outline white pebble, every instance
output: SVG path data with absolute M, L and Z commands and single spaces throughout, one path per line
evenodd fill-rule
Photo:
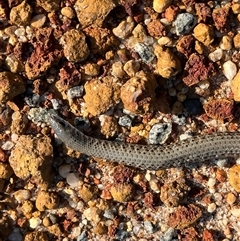
M 230 211 L 233 216 L 236 217 L 240 217 L 240 208 L 236 207 L 233 207 Z
M 60 175 L 64 178 L 66 178 L 69 173 L 71 169 L 70 165 L 66 164 L 62 165 L 58 168 L 60 169 L 58 170 Z
M 30 228 L 34 229 L 38 227 L 41 223 L 41 219 L 37 217 L 33 217 L 29 220 L 29 224 Z
M 11 150 L 14 146 L 15 144 L 14 143 L 10 141 L 7 141 L 0 147 L 4 150 Z
M 68 184 L 72 187 L 77 187 L 79 185 L 80 179 L 79 175 L 76 173 L 70 173 L 66 176 L 66 180 Z
M 237 72 L 237 68 L 235 64 L 234 62 L 233 64 L 233 62 L 229 60 L 227 61 L 223 64 L 223 73 L 226 77 L 228 80 L 232 80 L 236 74 Z
M 209 213 L 213 213 L 216 209 L 216 204 L 214 203 L 210 203 L 207 208 L 207 209 Z
M 211 187 L 213 187 L 216 183 L 216 179 L 214 178 L 209 178 L 208 182 L 208 186 Z
M 217 49 L 213 52 L 208 55 L 210 56 L 208 56 L 211 61 L 216 62 L 220 60 L 222 58 L 223 54 L 223 50 L 219 48 L 220 49 Z

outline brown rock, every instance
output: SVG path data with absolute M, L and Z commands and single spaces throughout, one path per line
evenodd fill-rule
M 29 79 L 34 79 L 41 76 L 44 73 L 51 67 L 59 61 L 62 56 L 62 53 L 60 49 L 60 46 L 56 40 L 53 34 L 53 30 L 50 28 L 41 28 L 43 29 L 38 29 L 36 36 L 33 43 L 34 49 L 27 61 L 25 65 L 26 74 Z
M 240 192 L 240 165 L 235 165 L 229 169 L 229 175 L 228 173 L 229 178 L 229 182 L 232 187 L 238 192 Z
M 153 110 L 154 105 L 155 101 L 155 89 L 157 85 L 154 76 L 148 73 L 149 74 L 147 74 L 142 71 L 141 71 L 136 74 L 136 76 L 128 80 L 121 88 L 121 99 L 124 105 L 124 108 L 132 113 L 142 113 L 140 114 L 146 113 Z
M 166 18 L 169 23 L 170 21 L 170 23 L 174 21 L 179 11 L 179 8 L 177 6 L 171 5 L 166 9 L 165 14 L 165 18 Z
M 194 36 L 198 41 L 202 43 L 206 46 L 209 46 L 214 40 L 214 32 L 213 28 L 209 25 L 203 23 L 199 23 L 193 30 Z
M 37 231 L 33 231 L 35 232 L 32 232 L 25 234 L 23 241 L 37 241 L 35 240 L 42 241 L 49 241 L 48 236 L 45 232 Z
M 1 103 L 5 103 L 13 98 L 18 95 L 22 93 L 26 90 L 26 85 L 23 79 L 17 74 L 11 73 L 12 72 L 8 72 L 4 71 L 6 72 L 0 72 L 0 101 Z
M 169 215 L 168 221 L 168 225 L 173 228 L 179 229 L 183 229 L 187 227 L 188 227 L 195 222 L 202 216 L 202 212 L 200 208 L 192 204 L 190 204 L 185 207 L 183 206 L 176 208 L 174 212 Z
M 185 66 L 185 76 L 183 79 L 184 83 L 189 86 L 191 86 L 198 83 L 199 82 L 205 80 L 207 80 L 213 76 L 216 72 L 216 71 L 212 62 L 209 62 L 209 61 L 205 56 L 193 53 L 189 58 Z
M 101 119 L 102 124 L 101 122 L 101 132 L 107 139 L 113 137 L 117 135 L 118 131 L 118 124 L 116 118 L 115 118 L 111 116 L 104 116 L 104 118 L 103 122 Z
M 160 198 L 161 200 L 166 206 L 171 207 L 175 207 L 181 204 L 186 198 L 189 188 L 185 183 L 185 181 L 181 179 L 177 180 L 176 180 L 170 183 L 165 183 L 161 188 Z
M 156 45 L 154 51 L 154 52 L 158 59 L 157 64 L 157 68 L 158 72 L 162 77 L 166 78 L 170 78 L 178 74 L 181 70 L 181 63 L 177 57 L 169 48 L 165 48 L 165 49 L 159 45 Z
M 231 120 L 234 118 L 233 115 L 233 109 L 234 105 L 233 101 L 230 101 L 226 99 L 214 99 L 216 100 L 211 100 L 206 103 L 205 103 L 203 107 L 207 115 L 208 116 L 214 119 L 223 121 L 224 120 Z
M 28 215 L 30 216 L 33 210 L 34 206 L 32 202 L 28 200 L 24 201 L 21 207 L 21 210 L 25 216 L 29 216 Z
M 32 9 L 30 5 L 26 3 L 26 1 L 24 0 L 23 2 L 15 7 L 12 8 L 10 12 L 10 19 L 11 23 L 19 26 L 20 25 L 25 25 L 29 24 L 30 19 L 31 17 Z
M 127 202 L 131 200 L 134 194 L 134 188 L 133 184 L 129 183 L 130 184 L 117 183 L 113 185 L 112 185 L 110 189 L 110 192 L 114 200 L 118 202 Z
M 49 12 L 54 12 L 58 10 L 60 7 L 60 0 L 36 0 L 36 5 L 43 8 L 45 11 L 51 13 Z
M 157 39 L 161 37 L 166 35 L 166 31 L 164 26 L 163 25 L 160 21 L 161 20 L 154 20 L 150 22 L 147 26 L 148 33 L 153 37 L 157 38 Z
M 64 56 L 70 61 L 80 62 L 86 59 L 89 55 L 89 51 L 85 36 L 81 31 L 75 29 L 71 29 L 64 34 L 61 40 L 63 42 L 64 50 Z
M 13 113 L 12 117 L 11 130 L 12 133 L 20 134 L 24 134 L 28 123 L 28 119 L 26 115 L 20 113 L 22 112 L 19 111 L 17 111 Z
M 9 158 L 9 162 L 16 176 L 23 179 L 31 178 L 32 182 L 34 182 L 39 185 L 39 187 L 43 188 L 47 188 L 47 187 L 51 181 L 51 165 L 53 152 L 50 138 L 45 136 L 41 137 L 26 136 L 22 135 L 19 138 L 17 143 L 11 153 Z
M 95 116 L 105 112 L 111 107 L 120 101 L 120 87 L 114 80 L 114 78 L 110 76 L 107 76 L 101 79 L 94 79 L 89 82 L 85 84 L 85 91 L 86 93 L 84 97 L 87 112 L 88 112 Z
M 205 229 L 203 232 L 202 237 L 202 241 L 214 241 L 215 239 L 213 236 L 213 235 L 212 231 Z
M 204 23 L 209 19 L 211 18 L 211 8 L 205 3 L 195 3 L 195 6 L 196 14 L 198 17 L 198 22 L 204 22 Z
M 13 171 L 10 165 L 9 164 L 0 162 L 0 178 L 3 179 L 9 179 L 13 173 Z
M 43 211 L 47 209 L 53 209 L 57 207 L 58 205 L 58 195 L 56 193 L 52 193 L 44 191 L 39 191 L 37 195 L 35 204 L 37 209 L 40 211 Z
M 84 185 L 80 187 L 79 192 L 79 196 L 80 194 L 81 199 L 83 199 L 83 201 L 87 203 L 87 202 L 91 200 L 94 195 L 97 191 L 97 189 L 90 185 L 86 184 L 84 184 Z
M 194 49 L 194 37 L 191 35 L 186 35 L 179 39 L 179 41 L 177 43 L 176 47 L 179 52 L 185 55 L 186 58 L 190 58 L 189 57 L 193 51 Z
M 54 225 L 47 227 L 48 232 L 57 237 L 61 236 L 62 234 L 62 232 L 59 226 L 59 224 L 54 224 Z
M 83 29 L 84 28 L 88 26 L 93 25 L 100 27 L 102 26 L 103 22 L 112 9 L 116 6 L 113 0 L 77 0 L 74 6 L 75 12 L 76 10 L 77 17 Z
M 226 32 L 227 32 L 230 26 L 229 17 L 229 12 L 230 8 L 228 7 L 224 7 L 220 8 L 214 8 L 212 13 L 212 17 L 214 21 L 215 26 L 221 33 Z
M 2 149 L 1 147 L 0 149 L 0 162 L 5 162 L 7 158 L 6 154 L 5 153 Z
M 181 241 L 200 241 L 199 238 L 198 232 L 193 228 L 195 227 L 191 227 L 181 230 Z
M 89 42 L 89 46 L 91 53 L 95 54 L 97 53 L 104 54 L 109 50 L 114 48 L 115 45 L 116 47 L 119 43 L 118 39 L 115 37 L 109 29 L 106 29 L 92 26 L 85 29 L 84 28 L 84 32 L 88 38 Z

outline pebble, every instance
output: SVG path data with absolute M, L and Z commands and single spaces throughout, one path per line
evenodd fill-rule
M 207 210 L 209 213 L 213 213 L 216 209 L 216 204 L 214 203 L 210 203 L 207 208 Z
M 58 170 L 60 175 L 64 178 L 66 178 L 68 175 L 71 169 L 71 166 L 67 164 L 63 164 L 65 165 L 61 165 Z
M 6 151 L 7 150 L 11 150 L 14 146 L 15 144 L 14 143 L 10 141 L 6 141 L 1 147 L 2 149 Z
M 31 108 L 28 113 L 28 119 L 29 119 L 33 122 L 37 124 L 37 123 L 42 122 L 47 122 L 48 120 L 48 118 L 49 114 L 53 114 L 53 115 L 55 114 L 56 116 L 56 112 L 52 109 L 47 110 L 47 109 L 39 107 L 40 108 Z
M 118 123 L 120 126 L 127 127 L 131 127 L 132 125 L 132 120 L 129 116 L 125 115 L 123 117 L 122 115 L 119 119 Z
M 196 23 L 197 22 L 196 19 L 192 14 L 188 13 L 182 13 L 178 15 L 176 19 L 173 23 L 173 25 L 175 28 L 176 33 L 178 36 L 180 35 L 189 33 L 192 30 Z
M 78 98 L 78 97 L 82 97 L 84 92 L 84 87 L 82 86 L 76 86 L 71 88 L 67 91 L 67 95 L 69 99 Z
M 165 233 L 162 238 L 161 236 L 159 240 L 160 241 L 175 241 L 175 240 L 177 241 L 177 239 L 174 239 L 175 236 L 176 238 L 176 233 L 175 229 L 170 227 Z
M 35 28 L 41 28 L 44 24 L 47 18 L 46 17 L 44 14 L 37 14 L 39 15 L 35 15 L 31 20 L 31 21 L 30 25 Z
M 235 206 L 233 207 L 232 208 L 230 211 L 231 213 L 234 217 L 240 217 L 240 208 Z
M 81 179 L 80 178 L 78 174 L 79 173 L 68 173 L 67 177 L 66 175 L 66 180 L 69 185 L 74 188 L 75 187 L 79 186 L 79 183 Z
M 235 76 L 237 73 L 237 69 L 236 64 L 229 60 L 227 61 L 223 64 L 223 73 L 226 77 L 228 80 L 232 80 Z
M 226 199 L 227 203 L 230 205 L 231 205 L 235 202 L 237 198 L 236 197 L 233 193 L 228 193 Z
M 34 229 L 38 227 L 41 223 L 41 219 L 37 217 L 31 217 L 33 218 L 29 219 L 29 224 L 30 228 Z
M 78 235 L 77 241 L 88 241 L 87 232 L 85 229 L 79 236 Z
M 236 165 L 232 166 L 229 170 L 229 182 L 230 184 L 234 189 L 235 190 L 238 192 L 240 192 L 240 165 Z
M 149 47 L 142 43 L 137 43 L 134 47 L 134 49 L 139 55 L 143 62 L 150 63 L 155 57 L 155 56 L 152 51 Z
M 51 99 L 51 102 L 53 106 L 54 111 L 55 110 L 59 110 L 61 108 L 62 104 L 60 100 L 56 99 Z
M 213 52 L 210 53 L 209 56 L 208 56 L 211 61 L 216 62 L 220 60 L 221 60 L 221 59 L 223 56 L 223 50 L 220 48 L 217 49 Z
M 14 195 L 15 199 L 20 203 L 26 200 L 30 199 L 31 195 L 30 191 L 28 190 L 21 189 L 17 191 L 14 193 Z
M 153 233 L 154 232 L 154 228 L 153 224 L 149 221 L 144 221 L 144 226 L 147 232 L 149 233 Z
M 153 125 L 149 133 L 149 143 L 152 144 L 164 144 L 169 137 L 172 131 L 172 124 L 170 123 L 161 123 Z
M 173 0 L 154 0 L 153 3 L 153 8 L 157 13 L 161 13 L 163 12 L 171 5 L 172 1 Z

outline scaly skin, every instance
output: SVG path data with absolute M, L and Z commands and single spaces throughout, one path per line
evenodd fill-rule
M 50 115 L 49 121 L 54 131 L 57 135 L 66 145 L 75 150 L 88 155 L 116 162 L 143 169 L 156 170 L 164 168 L 177 167 L 185 166 L 186 164 L 197 163 L 201 163 L 205 160 L 209 160 L 211 158 L 221 158 L 231 156 L 237 157 L 240 156 L 240 133 L 216 133 L 203 136 L 198 136 L 179 142 L 169 145 L 147 145 L 131 144 L 127 143 L 102 140 L 87 136 L 78 130 L 63 119 L 55 115 Z

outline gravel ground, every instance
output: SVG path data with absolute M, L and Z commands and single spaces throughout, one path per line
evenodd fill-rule
M 133 143 L 167 145 L 194 136 L 217 132 L 239 132 L 240 102 L 240 72 L 239 67 L 240 32 L 240 1 L 154 0 L 7 0 L 0 0 L 0 209 L 0 241 L 60 240 L 67 241 L 108 240 L 205 241 L 219 240 L 226 241 L 240 241 L 240 173 L 240 159 L 232 158 L 208 160 L 200 164 L 154 171 L 138 169 L 87 156 L 70 149 L 58 139 L 47 122 L 48 113 L 56 113 L 91 137 Z

